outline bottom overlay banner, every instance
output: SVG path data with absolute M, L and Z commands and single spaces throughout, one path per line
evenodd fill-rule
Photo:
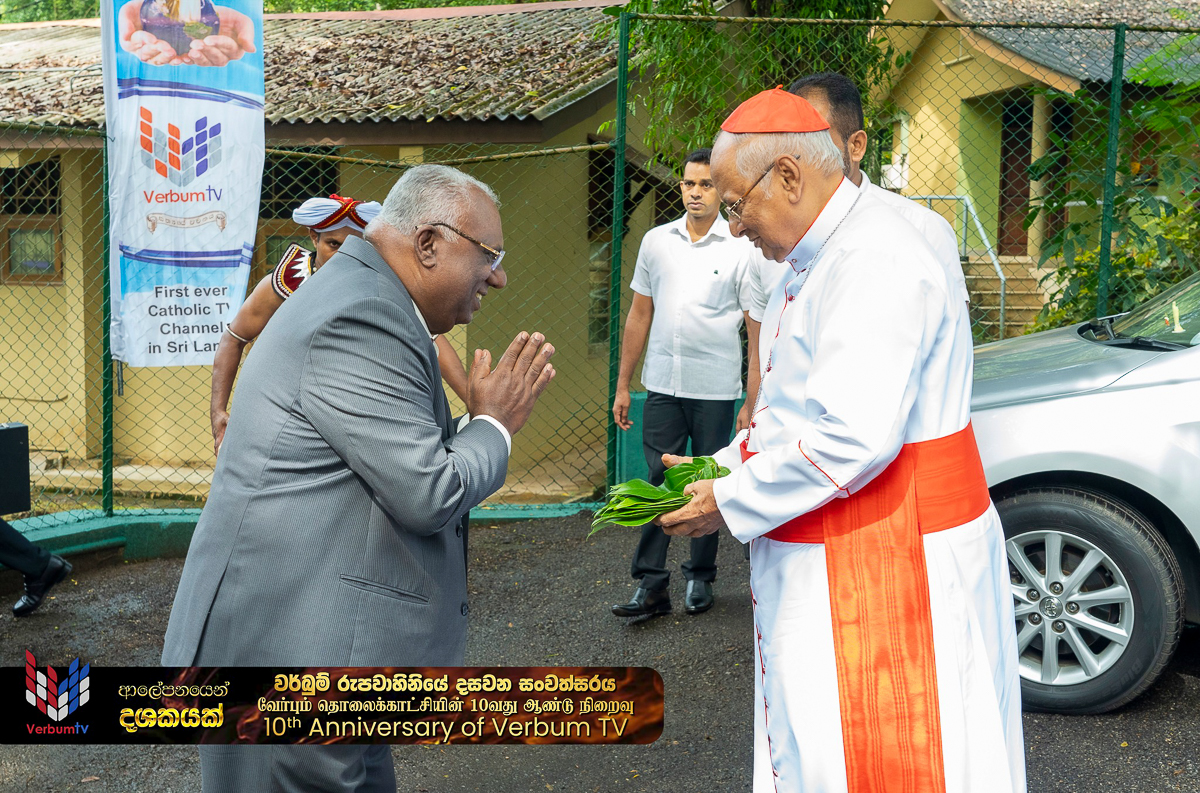
M 643 667 L 422 667 L 416 668 L 92 667 L 78 659 L 66 667 L 38 666 L 34 654 L 27 652 L 25 667 L 0 667 L 0 700 L 11 717 L 0 722 L 0 743 L 149 744 L 153 743 L 258 744 L 648 744 L 658 739 L 663 729 L 663 681 L 655 670 Z

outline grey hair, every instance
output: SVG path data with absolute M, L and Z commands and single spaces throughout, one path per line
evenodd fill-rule
M 714 159 L 732 148 L 738 172 L 743 178 L 752 181 L 759 178 L 777 158 L 783 155 L 790 155 L 796 158 L 802 166 L 815 170 L 822 176 L 831 176 L 843 172 L 844 158 L 827 131 L 800 133 L 731 133 L 722 131 L 717 135 L 713 148 Z M 770 195 L 770 181 L 764 180 L 761 188 L 766 196 Z
M 498 207 L 499 201 L 494 191 L 489 186 L 457 169 L 441 165 L 425 164 L 409 168 L 390 190 L 379 214 L 368 226 L 367 234 L 378 224 L 391 226 L 404 234 L 411 234 L 416 226 L 426 223 L 439 222 L 461 227 L 474 196 L 473 189 L 479 190 Z

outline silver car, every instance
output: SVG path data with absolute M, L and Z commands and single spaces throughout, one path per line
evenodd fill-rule
M 1186 620 L 1200 623 L 1200 275 L 1195 275 L 1126 314 L 981 346 L 976 350 L 973 421 L 990 489 L 1004 526 L 1015 605 L 1024 703 L 1028 709 L 1073 713 L 1100 713 L 1126 704 L 1147 689 L 1167 666 Z

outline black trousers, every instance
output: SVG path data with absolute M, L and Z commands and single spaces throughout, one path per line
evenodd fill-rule
M 17 570 L 26 576 L 33 577 L 39 576 L 46 570 L 51 554 L 30 541 L 4 520 L 0 518 L 0 563 L 6 567 Z
M 735 418 L 735 401 L 689 399 L 648 392 L 642 419 L 644 453 L 648 465 L 651 484 L 660 485 L 664 480 L 665 468 L 660 457 L 664 454 L 684 455 L 690 438 L 694 456 L 707 456 L 728 445 Z M 670 538 L 660 527 L 651 523 L 644 526 L 632 563 L 631 575 L 650 591 L 660 591 L 668 587 L 670 574 L 665 567 Z M 685 579 L 712 582 L 716 576 L 716 559 L 719 536 L 719 532 L 691 540 L 691 558 L 681 566 Z

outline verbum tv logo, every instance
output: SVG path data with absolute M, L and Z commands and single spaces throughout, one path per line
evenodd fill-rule
M 72 661 L 66 674 L 61 679 L 54 667 L 47 665 L 44 672 L 37 668 L 35 656 L 26 649 L 26 698 L 29 703 L 56 722 L 61 720 L 88 702 L 90 695 L 90 664 L 85 664 L 80 668 L 79 658 Z M 62 727 L 61 732 L 75 732 L 80 725 L 73 727 Z M 80 732 L 86 732 L 87 727 L 83 726 Z
M 166 130 L 153 126 L 154 118 L 152 112 L 144 107 L 139 107 L 139 121 L 141 158 L 143 165 L 178 186 L 184 186 L 219 165 L 222 160 L 220 123 L 210 124 L 206 115 L 195 122 L 192 134 L 184 139 L 179 127 L 172 123 L 166 123 Z

